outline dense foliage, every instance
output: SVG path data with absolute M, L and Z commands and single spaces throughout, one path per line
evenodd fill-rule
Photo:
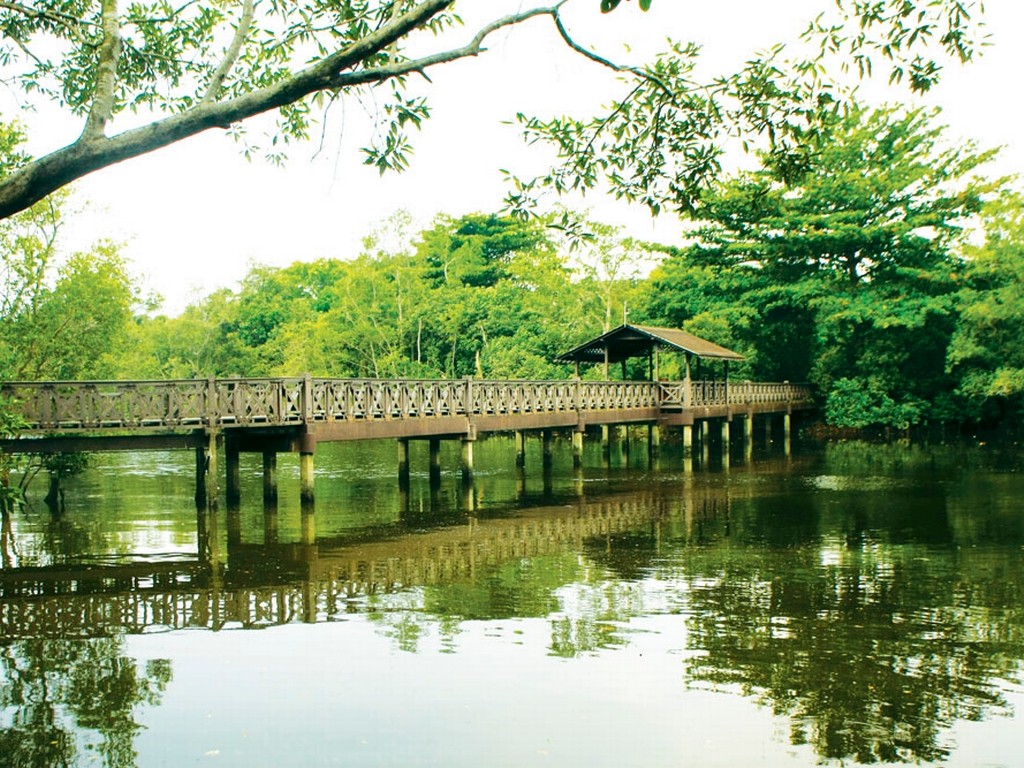
M 385 246 L 387 231 L 368 238 L 362 253 L 351 261 L 323 260 L 277 269 L 254 266 L 236 291 L 220 291 L 191 306 L 179 317 L 140 318 L 131 331 L 133 339 L 119 365 L 124 376 L 181 377 L 216 374 L 289 375 L 306 372 L 316 375 L 370 377 L 565 377 L 570 370 L 551 361 L 582 337 L 602 330 L 609 304 L 622 303 L 635 282 L 632 272 L 606 277 L 599 264 L 609 249 L 617 249 L 628 260 L 630 245 L 615 239 L 613 229 L 594 242 L 591 253 L 576 253 L 577 269 L 571 269 L 559 255 L 558 232 L 541 219 L 525 221 L 491 214 L 469 214 L 456 219 L 442 216 L 412 241 L 397 244 L 394 251 Z M 387 228 L 400 229 L 403 218 L 398 215 Z
M 426 230 L 410 234 L 408 216 L 398 213 L 367 238 L 359 255 L 349 260 L 298 261 L 285 269 L 254 265 L 236 289 L 220 289 L 173 317 L 147 312 L 115 244 L 99 243 L 88 251 L 61 258 L 57 238 L 65 212 L 56 196 L 0 224 L 0 377 L 5 379 L 172 378 L 238 375 L 286 376 L 564 378 L 573 370 L 553 361 L 558 354 L 620 322 L 628 305 L 630 321 L 681 327 L 743 353 L 748 359 L 733 375 L 758 380 L 808 380 L 817 386 L 825 420 L 836 427 L 907 427 L 932 422 L 974 424 L 1012 423 L 1024 406 L 1024 363 L 1019 342 L 1024 323 L 1022 199 L 1007 180 L 989 181 L 980 175 L 991 155 L 965 143 L 951 144 L 931 113 L 895 109 L 855 110 L 832 121 L 827 138 L 808 159 L 809 171 L 794 178 L 765 152 L 761 169 L 720 180 L 701 200 L 689 245 L 639 245 L 611 227 L 590 221 L 568 233 L 566 215 L 525 219 L 488 213 L 438 217 Z M 660 374 L 677 376 L 679 366 L 666 354 Z M 647 275 L 652 258 L 661 263 Z
M 873 112 L 855 111 L 832 125 L 828 139 L 809 160 L 809 171 L 789 181 L 768 156 L 762 169 L 725 180 L 702 199 L 695 245 L 673 250 L 648 283 L 648 310 L 658 321 L 718 335 L 748 354 L 754 378 L 808 379 L 818 387 L 829 423 L 856 428 L 877 424 L 903 428 L 929 420 L 957 420 L 963 412 L 956 379 L 946 372 L 947 351 L 959 319 L 966 262 L 962 251 L 969 226 L 997 185 L 979 178 L 975 172 L 992 156 L 969 145 L 950 147 L 928 113 L 884 109 Z

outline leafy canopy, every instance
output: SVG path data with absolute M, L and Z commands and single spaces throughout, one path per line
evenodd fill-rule
M 859 109 L 833 121 L 826 141 L 808 160 L 811 168 L 795 182 L 767 154 L 761 170 L 722 181 L 703 197 L 697 210 L 703 222 L 694 246 L 677 251 L 653 274 L 646 311 L 662 321 L 695 331 L 721 326 L 719 333 L 749 355 L 753 378 L 810 378 L 825 397 L 827 420 L 842 426 L 886 425 L 904 427 L 930 416 L 950 416 L 952 389 L 945 373 L 946 350 L 957 319 L 957 293 L 965 266 L 961 254 L 967 225 L 1002 182 L 985 181 L 976 173 L 993 155 L 969 144 L 949 147 L 933 113 L 890 109 L 870 111 Z
M 666 207 L 687 211 L 700 188 L 716 174 L 723 141 L 740 133 L 766 136 L 773 151 L 792 162 L 821 117 L 843 100 L 826 71 L 838 65 L 869 75 L 875 59 L 885 62 L 892 80 L 906 80 L 914 90 L 926 90 L 935 82 L 944 59 L 970 60 L 978 42 L 977 3 L 958 0 L 839 0 L 836 11 L 815 20 L 807 31 L 813 54 L 786 60 L 780 47 L 753 58 L 741 72 L 703 83 L 693 77 L 696 46 L 673 42 L 666 54 L 644 67 L 622 66 L 582 46 L 571 35 L 564 12 L 569 7 L 611 12 L 619 2 L 571 0 L 517 9 L 466 35 L 459 29 L 454 0 L 254 0 L 195 2 L 92 0 L 21 0 L 0 3 L 0 77 L 30 109 L 43 101 L 56 105 L 81 124 L 81 136 L 70 144 L 33 157 L 17 150 L 9 127 L 0 129 L 0 149 L 7 148 L 0 169 L 0 219 L 21 211 L 82 176 L 211 129 L 225 130 L 244 142 L 247 151 L 283 162 L 288 143 L 308 138 L 325 109 L 340 98 L 364 98 L 376 107 L 377 126 L 363 151 L 364 161 L 383 171 L 405 169 L 410 161 L 411 133 L 431 116 L 428 103 L 410 90 L 410 76 L 423 75 L 446 63 L 482 54 L 492 34 L 538 18 L 550 21 L 568 49 L 622 73 L 625 90 L 604 115 L 588 120 L 520 117 L 529 140 L 553 143 L 559 154 L 558 168 L 539 179 L 521 183 L 509 206 L 522 211 L 541 187 L 589 189 L 605 182 L 614 194 L 645 203 L 654 212 Z M 246 122 L 266 113 L 275 123 L 263 139 L 248 137 Z M 652 8 L 649 0 L 638 0 L 641 10 Z

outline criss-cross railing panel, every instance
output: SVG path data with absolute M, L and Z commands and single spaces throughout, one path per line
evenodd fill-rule
M 288 426 L 312 422 L 404 420 L 459 416 L 505 416 L 661 408 L 675 409 L 774 404 L 810 403 L 812 394 L 806 384 L 708 381 L 680 382 L 543 381 L 512 380 L 314 379 L 309 377 L 118 382 L 0 382 L 0 408 L 9 401 L 23 421 L 19 432 L 54 432 L 117 429 Z

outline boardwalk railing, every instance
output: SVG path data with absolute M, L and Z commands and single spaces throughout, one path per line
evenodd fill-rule
M 812 398 L 809 386 L 789 383 L 731 382 L 691 382 L 688 390 L 683 382 L 542 381 L 325 379 L 309 378 L 247 378 L 153 381 L 9 382 L 0 384 L 0 398 L 14 403 L 24 422 L 24 432 L 162 428 L 166 429 L 283 426 L 336 421 L 411 419 L 453 416 L 539 414 L 654 408 L 672 410 L 733 406 L 738 409 L 759 404 L 808 404 Z

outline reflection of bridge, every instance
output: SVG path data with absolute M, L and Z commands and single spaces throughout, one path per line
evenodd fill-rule
M 400 444 L 399 473 L 408 473 L 408 439 L 423 438 L 431 440 L 431 471 L 437 471 L 438 441 L 443 438 L 462 439 L 463 472 L 472 473 L 474 442 L 478 434 L 501 431 L 517 433 L 518 458 L 522 460 L 522 434 L 530 429 L 543 431 L 546 457 L 550 454 L 550 430 L 572 429 L 574 457 L 582 457 L 582 440 L 588 426 L 599 425 L 607 442 L 609 425 L 649 424 L 652 445 L 657 447 L 661 427 L 682 426 L 685 453 L 692 451 L 694 427 L 700 436 L 704 423 L 717 425 L 727 452 L 730 421 L 741 416 L 744 440 L 749 442 L 754 414 L 783 414 L 787 436 L 791 412 L 813 406 L 807 385 L 721 381 L 651 382 L 583 381 L 387 380 L 323 379 L 306 378 L 109 382 L 17 382 L 0 384 L 0 397 L 16 402 L 24 423 L 18 438 L 0 441 L 0 449 L 12 452 L 50 452 L 80 450 L 139 450 L 149 448 L 195 448 L 198 483 L 216 499 L 217 444 L 222 441 L 226 449 L 228 497 L 238 493 L 238 452 L 262 452 L 264 459 L 265 494 L 274 496 L 277 452 L 299 452 L 303 497 L 313 498 L 313 454 L 319 441 L 397 438 Z
M 194 627 L 213 629 L 268 626 L 298 621 L 325 621 L 348 612 L 351 600 L 430 585 L 474 582 L 487 568 L 523 558 L 581 549 L 584 543 L 622 533 L 646 531 L 670 518 L 689 526 L 711 512 L 716 515 L 727 509 L 728 496 L 725 488 L 705 488 L 673 501 L 654 494 L 623 496 L 565 506 L 520 510 L 515 518 L 469 519 L 465 524 L 367 542 L 258 545 L 229 542 L 226 565 L 218 561 L 216 531 L 207 529 L 201 536 L 214 551 L 202 560 L 101 567 L 60 568 L 56 567 L 0 570 L 0 637 L 78 637 Z M 199 516 L 204 525 L 214 525 L 220 513 Z

